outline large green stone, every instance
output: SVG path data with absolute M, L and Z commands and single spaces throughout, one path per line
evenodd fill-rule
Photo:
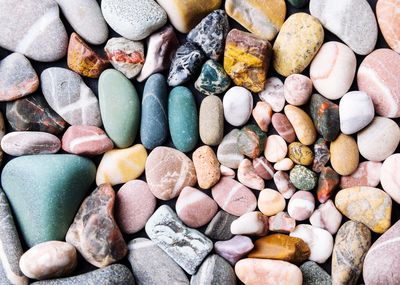
M 23 237 L 27 245 L 31 247 L 39 243 L 51 240 L 63 240 L 70 225 L 82 201 L 95 178 L 96 168 L 93 162 L 89 159 L 74 155 L 64 154 L 55 154 L 53 155 L 42 155 L 22 156 L 14 159 L 5 165 L 1 177 L 2 186 L 8 198 L 16 220 Z

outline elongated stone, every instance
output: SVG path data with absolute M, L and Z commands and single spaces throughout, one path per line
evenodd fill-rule
M 253 107 L 253 97 L 250 91 L 243 87 L 238 86 L 234 86 L 227 91 L 224 96 L 223 99 L 224 116 L 226 121 L 233 126 L 242 126 L 250 119 Z
M 205 144 L 214 146 L 220 144 L 223 138 L 224 128 L 224 117 L 223 104 L 220 98 L 216 96 L 208 96 L 202 100 L 200 107 L 199 116 L 199 134 L 202 141 Z
M 317 196 L 320 203 L 324 203 L 330 198 L 333 193 L 335 189 L 339 184 L 340 180 L 340 176 L 330 167 L 323 167 L 320 175 L 318 181 Z
M 240 131 L 237 129 L 233 129 L 224 137 L 217 150 L 217 157 L 221 164 L 225 166 L 236 170 L 239 166 L 240 162 L 244 159 L 244 155 L 240 151 L 237 143 L 237 139 L 239 135 Z
M 380 29 L 386 42 L 392 49 L 398 53 L 400 53 L 400 33 L 399 26 L 400 22 L 399 17 L 399 11 L 400 3 L 394 0 L 378 0 L 376 7 L 376 14 Z
M 265 180 L 270 180 L 273 178 L 275 171 L 270 162 L 268 162 L 266 158 L 262 156 L 254 159 L 253 160 L 253 167 L 256 174 L 260 177 Z
M 216 95 L 224 93 L 229 87 L 231 83 L 230 77 L 226 73 L 222 65 L 217 62 L 213 60 L 207 60 L 204 64 L 201 70 L 200 76 L 198 78 L 195 83 L 195 88 L 203 94 L 208 95 Z
M 288 118 L 285 114 L 279 113 L 274 113 L 271 120 L 273 126 L 279 135 L 283 138 L 289 143 L 295 142 L 296 138 L 296 134 L 294 129 Z
M 205 234 L 209 237 L 216 240 L 226 240 L 231 239 L 233 235 L 230 230 L 231 225 L 233 221 L 237 219 L 237 217 L 230 214 L 222 210 L 220 210 L 209 223 L 205 231 Z
M 233 269 L 230 264 L 218 255 L 214 254 L 205 259 L 203 263 L 196 274 L 192 276 L 190 284 L 193 285 L 203 285 L 207 284 L 212 285 L 217 285 L 221 284 L 228 285 L 236 285 L 236 276 Z
M 203 189 L 208 189 L 215 185 L 219 181 L 221 174 L 219 168 L 220 164 L 212 148 L 208 146 L 201 146 L 193 152 L 192 159 L 193 157 L 193 162 L 195 167 L 197 179 L 199 186 Z
M 267 102 L 259 101 L 256 105 L 252 112 L 253 117 L 262 131 L 267 132 L 273 115 L 272 116 L 273 111 L 271 107 Z
M 282 194 L 285 199 L 290 199 L 295 192 L 297 190 L 290 180 L 289 176 L 290 175 L 283 171 L 278 171 L 273 175 L 274 182 L 278 191 Z
M 327 141 L 321 138 L 317 140 L 317 141 L 314 145 L 314 159 L 313 163 L 312 170 L 318 173 L 321 172 L 322 169 L 329 160 L 330 158 L 330 151 L 327 145 Z
M 356 142 L 351 136 L 340 134 L 335 140 L 331 142 L 330 147 L 331 164 L 333 169 L 340 175 L 349 175 L 353 173 L 357 169 L 359 162 L 359 146 Z
M 295 106 L 290 105 L 286 105 L 284 109 L 285 114 L 293 127 L 297 137 L 300 142 L 305 145 L 310 145 L 314 143 L 316 139 L 316 130 L 311 118 L 308 114 L 301 109 Z
M 216 242 L 214 248 L 216 253 L 221 256 L 228 261 L 231 265 L 235 265 L 237 261 L 238 261 L 248 254 L 252 250 L 254 246 L 252 241 L 249 237 L 240 235 L 235 235 L 232 239 L 225 241 L 220 241 Z
M 338 136 L 340 132 L 339 107 L 338 105 L 333 103 L 319 94 L 312 94 L 310 102 L 310 113 L 317 131 L 325 140 L 330 141 L 334 140 Z

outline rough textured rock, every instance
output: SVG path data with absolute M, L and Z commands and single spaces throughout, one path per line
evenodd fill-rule
M 234 271 L 230 264 L 218 255 L 214 254 L 205 259 L 203 263 L 196 274 L 192 276 L 190 284 L 193 285 L 218 285 L 222 284 L 231 285 L 236 285 L 236 276 Z
M 220 177 L 220 170 L 219 168 L 220 164 L 212 148 L 208 146 L 201 146 L 193 152 L 193 162 L 195 167 L 197 179 L 199 186 L 204 189 L 208 189 L 215 185 L 219 181 Z
M 237 219 L 237 217 L 230 214 L 222 210 L 220 210 L 209 223 L 205 231 L 205 234 L 209 237 L 216 240 L 226 240 L 231 239 L 233 235 L 230 230 L 231 225 L 233 221 Z
M 318 177 L 316 173 L 304 166 L 300 165 L 296 165 L 290 172 L 290 180 L 294 186 L 298 189 L 303 190 L 310 190 L 314 189 L 317 185 Z
M 331 285 L 332 283 L 331 276 L 323 269 L 317 264 L 315 262 L 311 261 L 307 261 L 300 266 L 300 270 L 302 271 L 303 279 L 303 285 Z

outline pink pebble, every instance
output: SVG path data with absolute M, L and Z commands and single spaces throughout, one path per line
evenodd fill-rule
M 331 199 L 329 200 L 319 206 L 310 217 L 310 222 L 313 226 L 321 228 L 326 230 L 332 234 L 336 234 L 340 226 L 342 220 L 342 216 L 335 206 Z
M 267 160 L 273 163 L 277 162 L 285 158 L 288 150 L 287 145 L 285 141 L 281 136 L 277 135 L 270 135 L 267 139 L 264 154 Z
M 221 176 L 225 176 L 227 177 L 234 178 L 235 176 L 235 171 L 232 169 L 221 164 L 220 167 Z
M 282 171 L 277 171 L 274 175 L 274 182 L 276 186 L 278 191 L 282 194 L 285 199 L 287 199 L 291 198 L 294 193 L 295 193 L 296 189 L 290 180 L 289 176 L 286 172 Z
M 266 180 L 271 180 L 275 172 L 273 166 L 267 160 L 265 157 L 262 156 L 254 159 L 253 160 L 253 166 L 257 175 Z
M 306 191 L 298 191 L 290 198 L 288 206 L 288 212 L 291 217 L 298 221 L 303 221 L 307 219 L 311 216 L 314 211 L 315 207 L 315 201 L 314 197 L 310 192 Z
M 254 247 L 252 240 L 248 237 L 240 235 L 235 235 L 232 239 L 225 241 L 219 241 L 215 243 L 214 248 L 215 252 L 222 257 L 228 261 L 231 265 L 235 265 L 237 261 L 238 261 L 248 254 Z
M 299 106 L 306 104 L 310 97 L 312 92 L 313 86 L 311 79 L 304 75 L 300 74 L 293 74 L 285 79 L 284 86 L 284 95 L 287 102 L 292 105 Z
M 263 91 L 259 93 L 259 98 L 263 101 L 268 103 L 271 107 L 274 112 L 280 112 L 283 110 L 285 103 L 284 92 L 283 87 L 283 83 L 279 78 L 275 77 L 271 77 L 267 79 L 267 80 Z
M 259 101 L 256 105 L 256 106 L 253 110 L 252 114 L 255 120 L 262 131 L 266 132 L 268 131 L 268 127 L 271 122 L 272 116 L 273 114 L 271 106 L 266 102 Z
M 364 186 L 375 187 L 379 184 L 380 180 L 380 175 L 382 164 L 381 162 L 366 161 L 360 163 L 357 169 L 351 175 L 347 176 L 342 176 L 340 182 L 340 187 L 343 189 L 350 188 L 356 186 Z
M 277 132 L 286 142 L 291 143 L 295 141 L 296 139 L 296 135 L 294 129 L 292 125 L 285 114 L 279 113 L 275 113 L 272 117 L 271 121 L 273 126 Z
M 293 231 L 295 229 L 296 225 L 296 220 L 291 217 L 285 212 L 281 212 L 273 216 L 269 217 L 269 230 L 272 231 L 282 233 L 289 233 Z
M 252 162 L 248 159 L 243 159 L 239 165 L 237 174 L 239 182 L 248 187 L 252 189 L 259 190 L 260 190 L 264 189 L 265 185 L 264 180 L 259 176 L 257 174 L 253 166 Z

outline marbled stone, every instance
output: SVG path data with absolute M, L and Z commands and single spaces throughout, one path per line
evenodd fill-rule
M 283 109 L 285 105 L 284 89 L 283 82 L 277 77 L 270 77 L 266 80 L 264 88 L 258 95 L 260 99 L 261 100 L 269 104 L 274 112 L 281 112 Z
M 219 168 L 220 164 L 212 148 L 208 146 L 201 146 L 194 151 L 192 155 L 194 165 L 196 172 L 197 180 L 200 187 L 204 189 L 208 189 L 215 185 L 219 181 L 221 174 Z
M 205 231 L 205 234 L 209 237 L 216 240 L 226 240 L 231 239 L 233 235 L 230 230 L 231 225 L 233 221 L 237 219 L 237 217 L 230 214 L 222 210 L 220 210 L 209 223 Z
M 275 113 L 272 117 L 271 121 L 274 128 L 281 137 L 287 141 L 285 142 L 291 143 L 295 141 L 296 140 L 296 136 L 295 131 L 292 125 L 285 114 L 279 113 Z
M 306 220 L 311 217 L 312 213 L 314 212 L 315 206 L 315 201 L 314 197 L 312 193 L 307 191 L 298 191 L 290 198 L 287 209 L 289 214 L 289 215 L 297 221 L 302 221 Z
M 224 115 L 223 104 L 220 98 L 216 96 L 208 96 L 203 99 L 200 105 L 199 116 L 199 134 L 201 139 L 204 144 L 211 145 L 213 146 L 218 145 L 222 142 L 224 134 Z
M 374 187 L 378 186 L 380 181 L 382 162 L 365 161 L 360 163 L 358 167 L 351 175 L 347 176 L 342 176 L 340 179 L 340 187 L 343 189 L 352 187 L 357 186 L 365 186 Z M 390 170 L 391 169 L 396 170 L 391 166 Z
M 269 135 L 266 141 L 265 147 L 264 154 L 267 160 L 273 163 L 277 162 L 285 158 L 287 154 L 288 150 L 288 148 L 286 142 L 281 136 L 277 135 Z
M 198 78 L 195 83 L 195 88 L 203 94 L 208 95 L 216 95 L 224 93 L 229 87 L 231 83 L 231 79 L 226 73 L 222 65 L 214 60 L 210 59 L 210 60 L 206 61 L 202 67 L 201 72 Z
M 292 232 L 295 228 L 296 224 L 296 220 L 289 216 L 288 213 L 284 212 L 280 212 L 274 216 L 269 217 L 269 230 L 272 231 L 282 233 L 288 233 Z
M 232 239 L 224 241 L 219 241 L 215 243 L 214 248 L 215 252 L 222 257 L 228 261 L 231 265 L 235 265 L 238 261 L 248 254 L 253 248 L 254 246 L 252 241 L 249 237 L 240 235 L 235 235 Z
M 265 147 L 266 138 L 266 134 L 257 126 L 253 124 L 249 124 L 242 128 L 239 133 L 237 139 L 237 144 L 240 152 L 246 156 L 253 159 L 258 157 L 261 154 Z
M 312 164 L 313 163 L 314 155 L 311 149 L 307 146 L 298 142 L 294 142 L 289 145 L 288 150 L 288 155 L 289 157 L 294 163 L 307 166 Z
M 253 117 L 259 127 L 262 131 L 267 132 L 269 126 L 271 122 L 273 111 L 271 107 L 268 103 L 262 101 L 258 101 L 256 105 L 252 112 Z
M 264 189 L 265 185 L 263 178 L 258 175 L 254 167 L 252 162 L 248 159 L 243 159 L 239 165 L 239 167 L 237 173 L 237 177 L 239 181 L 239 182 L 248 187 L 255 190 L 260 190 Z
M 316 130 L 312 121 L 309 115 L 301 109 L 295 106 L 290 105 L 286 105 L 284 109 L 285 114 L 292 126 L 299 141 L 305 145 L 310 145 L 314 143 L 317 137 Z
M 318 177 L 316 173 L 304 166 L 300 165 L 296 165 L 290 172 L 290 180 L 294 186 L 298 189 L 303 190 L 310 190 L 314 189 L 317 185 Z
M 311 225 L 324 229 L 331 233 L 333 236 L 337 232 L 340 226 L 342 220 L 342 216 L 335 206 L 332 200 L 328 200 L 319 206 L 314 212 L 311 216 L 309 220 L 310 220 Z
M 257 175 L 261 177 L 262 179 L 267 180 L 271 180 L 273 177 L 275 172 L 273 167 L 272 167 L 271 163 L 269 163 L 265 157 L 261 156 L 260 157 L 253 159 L 253 167 Z
M 339 135 L 340 131 L 339 106 L 320 95 L 315 93 L 311 96 L 310 105 L 310 113 L 317 131 L 325 140 L 330 141 L 334 140 Z
M 357 168 L 359 163 L 359 150 L 360 144 L 357 144 L 353 137 L 344 134 L 340 134 L 335 140 L 331 142 L 330 147 L 330 156 L 332 168 L 339 174 L 343 176 L 352 174 Z
M 304 75 L 300 74 L 292 74 L 285 79 L 284 86 L 284 95 L 287 102 L 292 105 L 296 106 L 300 106 L 306 104 L 310 97 L 312 93 L 313 83 L 310 78 Z
M 380 176 L 380 180 L 383 190 L 387 192 L 395 202 L 400 203 L 400 182 L 397 173 L 399 169 L 400 161 L 400 154 L 396 153 L 388 157 L 384 162 L 382 166 L 379 171 L 374 170 L 374 175 L 377 171 Z M 379 184 L 379 178 L 378 181 Z M 377 187 L 376 186 L 371 187 Z M 368 180 L 368 175 L 367 178 Z
M 249 212 L 242 215 L 232 222 L 230 229 L 232 234 L 237 235 L 244 235 L 261 236 L 265 236 L 268 232 L 269 227 L 268 224 L 268 217 L 262 213 L 258 211 L 252 211 L 254 212 Z
M 274 175 L 273 179 L 277 189 L 283 196 L 285 199 L 289 199 L 293 195 L 296 190 L 295 186 L 294 186 L 290 180 L 289 176 L 290 175 L 283 171 L 277 171 Z
M 234 271 L 230 264 L 218 255 L 214 254 L 206 258 L 200 267 L 197 273 L 191 277 L 190 285 L 218 285 L 222 284 L 227 285 L 236 285 L 236 276 Z
M 259 209 L 264 215 L 271 216 L 275 215 L 280 212 L 284 210 L 286 206 L 286 202 L 283 195 L 279 192 L 273 189 L 265 188 L 267 189 L 262 190 L 259 195 L 258 198 L 258 202 L 257 204 Z
M 294 162 L 289 158 L 285 158 L 275 163 L 274 166 L 273 166 L 276 171 L 287 171 L 291 170 L 294 166 Z
M 400 21 L 399 13 L 400 3 L 395 0 L 378 0 L 376 7 L 376 14 L 379 27 L 383 35 L 386 42 L 392 49 L 398 53 L 400 53 L 400 29 L 399 31 Z
M 327 141 L 321 138 L 315 142 L 314 147 L 314 159 L 313 163 L 312 170 L 318 173 L 321 172 L 322 169 L 330 159 L 330 151 L 327 144 Z
M 253 97 L 250 91 L 242 87 L 238 86 L 234 86 L 227 91 L 224 96 L 223 101 L 224 116 L 226 121 L 233 126 L 240 126 L 245 124 L 250 118 L 252 112 L 253 106 Z
M 303 279 L 303 285 L 331 285 L 332 283 L 331 276 L 323 269 L 317 264 L 315 262 L 311 261 L 307 261 L 300 266 L 300 270 L 302 271 Z
M 321 169 L 321 173 L 318 179 L 318 184 L 317 193 L 318 201 L 321 203 L 325 203 L 332 195 L 339 184 L 340 180 L 340 176 L 330 167 L 324 167 Z

